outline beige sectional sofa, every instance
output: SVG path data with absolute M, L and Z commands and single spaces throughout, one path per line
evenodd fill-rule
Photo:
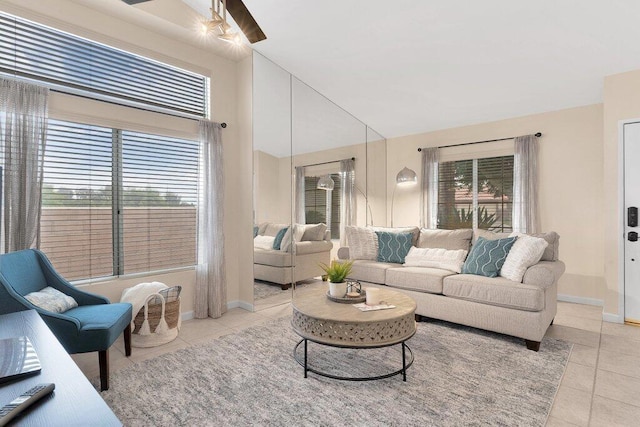
M 434 318 L 523 338 L 528 348 L 537 351 L 544 334 L 555 317 L 557 306 L 557 283 L 565 268 L 564 263 L 558 260 L 559 236 L 554 232 L 537 235 L 548 242 L 540 261 L 526 268 L 520 282 L 501 277 L 486 277 L 474 274 L 460 274 L 449 269 L 439 268 L 439 263 L 425 263 L 432 266 L 408 266 L 397 263 L 381 262 L 371 259 L 375 248 L 365 247 L 377 243 L 370 237 L 363 237 L 363 228 L 349 227 L 347 234 L 348 247 L 339 248 L 338 255 L 339 259 L 355 259 L 353 268 L 349 277 L 369 286 L 385 285 L 394 288 L 414 298 L 417 302 L 416 319 Z M 411 232 L 413 236 L 412 245 L 419 248 L 440 248 L 448 251 L 464 249 L 469 250 L 472 240 L 478 237 L 491 240 L 509 236 L 480 230 L 474 236 L 473 230 L 429 230 L 410 227 L 402 229 L 385 229 L 395 233 Z
M 329 233 L 325 224 L 297 224 L 293 227 L 287 224 L 263 223 L 257 226 L 257 234 L 254 238 L 254 279 L 279 284 L 283 290 L 288 289 L 292 283 L 323 275 L 323 272 L 318 263 L 329 263 L 331 250 L 333 246 Z M 285 228 L 287 229 L 280 243 L 280 249 L 269 248 L 269 237 L 275 238 Z M 260 247 L 256 241 L 264 240 L 266 246 Z

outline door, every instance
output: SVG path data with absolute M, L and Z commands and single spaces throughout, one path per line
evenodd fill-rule
M 624 164 L 624 240 L 624 279 L 625 321 L 636 323 L 640 323 L 640 241 L 638 237 L 640 230 L 638 215 L 640 207 L 640 122 L 624 124 L 624 144 L 623 148 Z

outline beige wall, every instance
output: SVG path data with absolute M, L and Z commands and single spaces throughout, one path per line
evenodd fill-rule
M 211 120 L 228 123 L 223 133 L 225 180 L 225 248 L 228 295 L 228 303 L 235 305 L 252 304 L 246 297 L 252 290 L 252 256 L 250 232 L 252 203 L 251 172 L 251 138 L 246 129 L 250 127 L 245 117 L 239 117 L 246 105 L 238 101 L 240 86 L 246 87 L 246 83 L 239 83 L 240 64 L 236 61 L 212 54 L 208 51 L 163 35 L 119 18 L 98 12 L 75 2 L 60 0 L 48 0 L 46 9 L 39 0 L 4 0 L 0 5 L 1 10 L 97 41 L 209 76 L 211 80 Z M 55 118 L 122 127 L 130 129 L 193 138 L 197 138 L 197 122 L 98 102 L 55 93 L 51 97 L 50 116 Z M 90 291 L 102 294 L 113 300 L 118 300 L 123 289 L 139 282 L 157 280 L 184 285 L 182 311 L 189 312 L 193 309 L 194 270 L 190 269 L 166 275 L 116 279 L 82 285 Z
M 396 175 L 405 165 L 420 174 L 421 168 L 421 157 L 418 148 L 454 144 L 534 133 L 540 131 L 543 135 L 540 140 L 540 207 L 542 229 L 546 231 L 557 231 L 561 237 L 560 251 L 561 259 L 566 263 L 567 269 L 560 282 L 559 293 L 585 298 L 603 299 L 604 281 L 603 215 L 602 210 L 603 198 L 602 177 L 603 170 L 602 143 L 603 105 L 599 104 L 588 106 L 469 126 L 389 139 L 387 148 L 388 156 L 387 171 L 388 193 L 391 198 Z M 419 186 L 396 189 L 394 213 L 394 226 L 419 225 Z M 482 146 L 476 145 L 471 149 L 476 150 Z
M 602 156 L 604 160 L 603 187 L 604 196 L 603 205 L 604 223 L 602 229 L 605 255 L 604 264 L 606 287 L 605 314 L 610 316 L 609 320 L 622 321 L 623 311 L 623 302 L 619 271 L 619 260 L 622 256 L 618 249 L 619 237 L 624 233 L 621 228 L 622 208 L 622 201 L 619 197 L 619 189 L 622 184 L 619 180 L 619 176 L 622 166 L 618 163 L 619 149 L 619 132 L 620 120 L 640 119 L 640 70 L 605 77 L 604 82 L 604 132 Z

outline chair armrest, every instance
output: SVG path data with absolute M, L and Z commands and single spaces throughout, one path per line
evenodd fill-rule
M 349 258 L 349 247 L 340 247 L 337 253 L 338 259 L 343 260 L 348 260 Z
M 36 250 L 40 264 L 48 285 L 74 298 L 79 306 L 88 305 L 109 304 L 110 302 L 108 298 L 98 295 L 80 290 L 58 274 L 44 253 Z
M 314 253 L 327 252 L 331 250 L 334 244 L 330 241 L 322 241 L 303 241 L 295 243 L 295 255 L 299 255 L 310 254 Z
M 544 288 L 548 288 L 554 285 L 565 270 L 565 264 L 561 261 L 541 261 L 536 264 L 528 268 L 525 273 L 523 279 L 523 284 L 538 286 Z

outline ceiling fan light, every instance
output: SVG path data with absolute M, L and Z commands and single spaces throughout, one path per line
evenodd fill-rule
M 226 42 L 231 43 L 238 46 L 242 45 L 242 39 L 239 33 L 235 32 L 223 32 L 225 33 L 219 35 L 218 38 Z

